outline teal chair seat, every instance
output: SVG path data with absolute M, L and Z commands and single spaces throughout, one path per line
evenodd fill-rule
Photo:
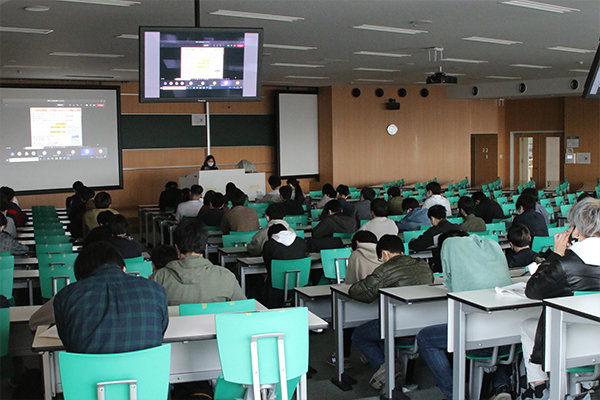
M 351 248 L 339 248 L 337 249 L 328 249 L 320 251 L 321 257 L 321 262 L 323 266 L 323 273 L 325 278 L 333 280 L 337 283 L 342 283 L 345 279 L 348 259 L 351 254 Z
M 310 214 L 312 219 L 318 219 L 323 210 L 322 208 L 320 209 L 312 209 L 310 210 Z
M 211 314 L 241 312 L 251 312 L 256 311 L 256 300 L 252 299 L 248 299 L 246 300 L 241 300 L 225 302 L 205 303 L 179 304 L 179 310 L 180 316 Z
M 266 210 L 271 203 L 267 203 L 251 203 L 247 204 L 247 207 L 254 209 L 257 213 L 259 217 L 262 217 L 265 213 Z
M 496 222 L 498 223 L 494 223 L 486 224 L 486 229 L 490 234 L 499 233 L 506 233 L 506 224 L 503 222 Z
M 402 233 L 404 234 L 403 239 L 406 244 L 412 240 L 417 238 L 423 234 L 423 231 L 406 231 Z
M 284 219 L 291 227 L 295 227 L 299 225 L 307 225 L 308 223 L 308 216 L 306 215 L 289 215 L 284 217 Z
M 138 399 L 167 399 L 169 388 L 171 345 L 167 344 L 157 347 L 131 352 L 108 354 L 85 354 L 62 352 L 58 354 L 63 391 L 65 400 L 86 400 L 99 399 L 122 400 L 131 399 L 132 391 Z

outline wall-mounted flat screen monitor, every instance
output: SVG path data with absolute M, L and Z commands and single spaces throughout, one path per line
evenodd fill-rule
M 164 27 L 140 27 L 139 37 L 140 49 L 140 102 L 183 102 L 226 101 L 259 101 L 261 97 L 261 73 L 263 32 L 262 28 L 206 28 Z
M 583 93 L 583 97 L 586 98 L 600 99 L 600 45 L 599 45 L 593 61 L 589 71 L 589 73 L 585 83 Z
M 119 87 L 100 86 L 96 87 L 54 86 L 25 86 L 5 85 L 0 87 L 0 181 L 3 186 L 8 186 L 22 194 L 50 192 L 72 191 L 72 183 L 79 180 L 89 187 L 107 189 L 122 188 L 121 151 L 119 137 L 119 118 L 120 114 Z

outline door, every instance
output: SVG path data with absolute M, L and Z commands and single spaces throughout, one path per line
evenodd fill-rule
M 513 157 L 515 170 L 515 176 L 518 177 L 516 185 L 523 185 L 533 178 L 538 188 L 551 188 L 557 185 L 561 182 L 564 175 L 564 166 L 561 161 L 564 156 L 564 137 L 563 133 L 527 132 L 515 134 L 515 145 Z
M 498 176 L 498 153 L 497 134 L 471 134 L 471 180 L 473 186 L 480 186 L 495 181 Z

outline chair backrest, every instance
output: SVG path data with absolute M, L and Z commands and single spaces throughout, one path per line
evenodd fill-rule
M 321 258 L 321 262 L 323 266 L 323 273 L 326 278 L 331 279 L 335 279 L 337 284 L 343 282 L 345 279 L 347 265 L 347 261 L 351 254 L 351 248 L 339 248 L 337 249 L 332 249 L 320 250 Z
M 306 215 L 289 215 L 284 217 L 284 219 L 290 226 L 295 228 L 298 225 L 307 225 L 308 223 L 308 216 Z
M 486 224 L 486 228 L 487 232 L 491 234 L 498 233 L 505 233 L 506 231 L 506 226 L 505 222 L 497 222 L 499 223 L 494 223 Z
M 318 209 L 312 209 L 310 210 L 310 214 L 312 219 L 318 219 L 323 210 L 322 208 Z
M 63 253 L 57 254 L 48 253 L 38 255 L 39 272 L 40 286 L 42 297 L 46 299 L 50 298 L 68 284 L 76 281 L 74 273 L 74 264 L 77 254 L 72 254 Z
M 279 260 L 273 259 L 271 262 L 271 268 L 272 288 L 284 290 L 284 301 L 287 301 L 287 296 L 288 290 L 298 287 L 307 286 L 309 277 L 311 264 L 311 257 L 306 257 L 306 258 L 287 260 Z
M 336 232 L 338 233 L 333 233 L 333 237 L 337 237 L 343 239 L 351 239 L 354 234 L 353 232 L 349 233 L 342 233 Z
M 10 313 L 9 308 L 0 308 L 0 357 L 5 357 L 8 353 L 9 337 L 10 327 Z
M 560 227 L 548 227 L 548 236 L 553 237 L 555 234 L 564 232 L 568 230 L 569 228 L 569 226 L 562 226 Z
M 135 275 L 147 278 L 153 273 L 152 265 L 152 261 L 144 261 L 142 257 L 142 261 L 126 263 L 126 273 Z
M 552 206 L 551 205 L 552 199 L 550 198 L 543 198 L 545 199 L 540 199 L 540 204 L 544 207 Z
M 449 217 L 448 216 L 447 221 L 452 223 L 455 224 L 461 224 L 463 221 L 463 217 Z
M 43 243 L 41 244 L 36 244 L 36 254 L 49 253 L 73 253 L 73 247 L 71 243 Z
M 256 232 L 232 232 L 227 235 L 222 235 L 223 247 L 229 247 L 244 246 L 248 244 L 252 239 L 252 238 Z
M 86 354 L 59 352 L 60 373 L 65 400 L 78 399 L 100 399 L 121 400 L 130 399 L 131 390 L 135 391 L 137 399 L 167 399 L 169 386 L 171 349 L 170 344 L 160 346 L 148 349 L 130 352 L 109 354 Z M 99 395 L 102 390 L 103 396 Z M 133 382 L 135 386 L 131 388 Z
M 501 205 L 504 204 L 508 203 L 508 198 L 506 196 L 503 196 L 496 198 L 496 202 Z
M 567 217 L 568 212 L 571 208 L 574 205 L 570 204 L 564 204 L 560 206 L 561 215 L 564 217 Z
M 274 384 L 279 383 L 283 400 L 291 397 L 287 389 L 287 382 L 306 373 L 308 369 L 308 309 L 303 307 L 262 312 L 246 313 L 220 314 L 215 315 L 215 323 L 218 349 L 223 377 L 226 381 L 246 385 L 253 385 L 254 399 L 260 399 L 260 385 Z
M 493 193 L 494 197 L 497 198 L 502 196 L 502 190 L 500 189 L 498 190 L 494 190 Z
M 4 296 L 9 300 L 13 298 L 13 292 L 14 270 L 14 256 L 10 255 L 2 255 L 0 258 L 0 295 Z
M 402 220 L 402 219 L 406 217 L 406 214 L 402 214 L 398 215 L 388 215 L 388 218 L 393 221 L 396 222 L 398 222 Z
M 305 231 L 303 230 L 297 230 L 296 233 L 297 236 L 303 239 L 305 239 Z
M 516 206 L 515 203 L 505 203 L 507 204 L 502 204 L 501 207 L 505 216 L 509 216 L 513 213 L 512 212 L 516 210 Z
M 70 243 L 70 237 L 66 235 L 62 234 L 59 235 L 55 234 L 51 234 L 47 235 L 43 234 L 38 235 L 34 233 L 34 237 L 36 244 L 57 243 Z
M 242 312 L 249 312 L 256 311 L 256 300 L 252 299 L 248 299 L 246 300 L 242 300 L 225 302 L 205 303 L 181 304 L 179 306 L 179 310 L 180 316 L 210 314 L 225 313 Z
M 323 197 L 322 192 L 323 191 L 318 190 L 316 191 L 309 191 L 309 194 L 310 198 L 315 199 L 321 199 Z
M 262 217 L 258 219 L 260 228 L 262 229 L 266 227 L 268 223 L 267 219 L 266 217 Z
M 483 232 L 470 232 L 469 234 L 470 236 L 475 235 L 480 237 L 483 239 L 490 239 L 498 243 L 499 243 L 499 236 L 498 234 L 494 234 L 488 233 L 490 231 L 485 231 Z
M 563 203 L 564 205 L 564 197 L 562 196 L 558 196 L 554 197 L 555 206 L 560 207 Z
M 124 261 L 126 266 L 130 264 L 134 264 L 139 263 L 144 261 L 144 257 L 142 256 L 137 256 L 139 257 L 125 258 Z
M 264 215 L 266 210 L 271 203 L 267 202 L 265 203 L 251 203 L 247 204 L 247 207 L 254 209 L 257 213 L 260 218 Z
M 411 241 L 410 240 L 417 238 L 424 233 L 420 230 L 416 230 L 414 231 L 404 231 L 403 234 L 403 241 L 407 243 Z
M 551 236 L 545 237 L 547 236 L 534 236 L 533 238 L 531 247 L 534 252 L 540 252 L 545 251 L 549 249 L 554 249 L 554 238 Z

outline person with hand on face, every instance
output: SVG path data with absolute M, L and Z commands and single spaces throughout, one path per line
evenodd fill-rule
M 216 170 L 218 169 L 214 156 L 210 155 L 208 155 L 205 159 L 203 165 L 202 164 L 201 170 Z

